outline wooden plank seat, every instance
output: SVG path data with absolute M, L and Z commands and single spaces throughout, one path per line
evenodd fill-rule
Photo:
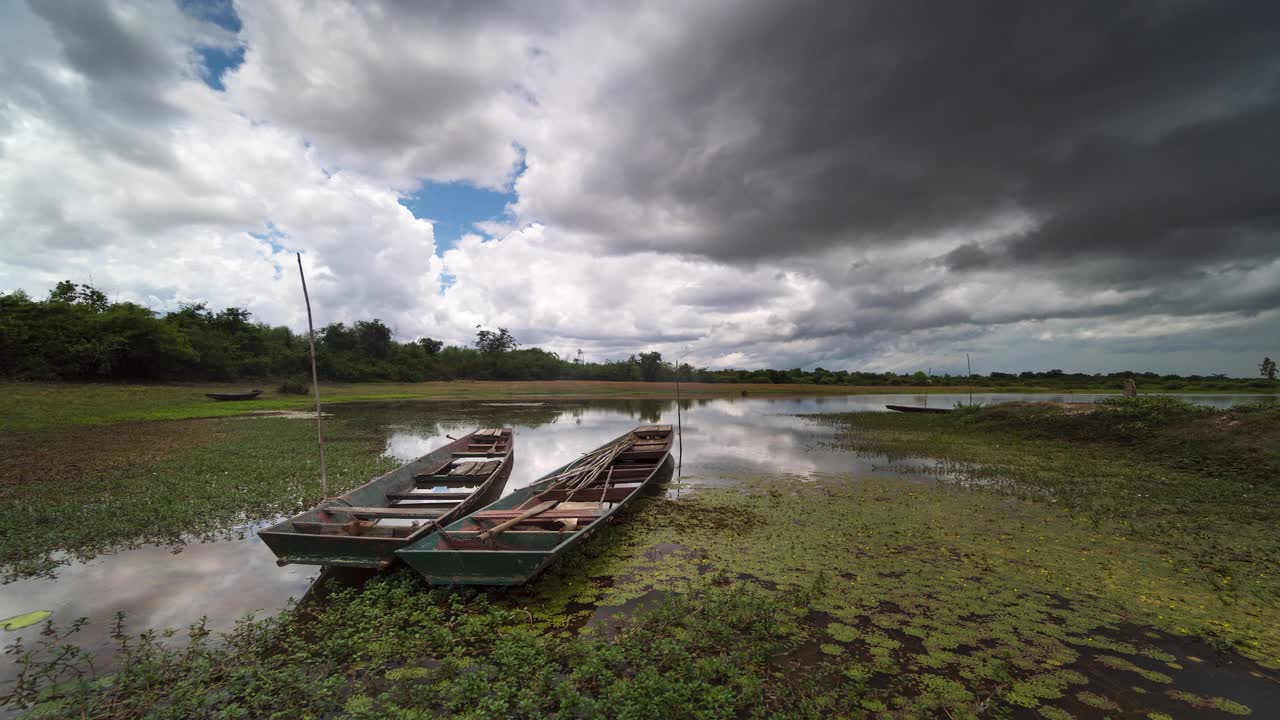
M 422 474 L 414 477 L 415 485 L 420 488 L 447 487 L 453 488 L 456 487 L 475 486 L 483 482 L 485 476 L 450 476 L 446 475 L 438 476 Z
M 601 486 L 569 490 L 551 490 L 540 493 L 539 498 L 546 500 L 566 500 L 582 502 L 601 502 L 603 497 L 603 502 L 616 502 L 625 498 L 635 491 L 635 487 L 616 487 L 612 485 L 606 490 Z
M 328 514 L 347 514 L 361 518 L 430 519 L 438 517 L 448 511 L 451 507 L 438 505 L 433 507 L 426 506 L 420 507 L 364 507 L 330 506 L 321 509 Z M 449 506 L 456 504 L 454 501 L 450 501 Z
M 448 472 L 448 476 L 486 476 L 497 470 L 501 463 L 497 460 L 484 462 L 478 461 L 464 461 L 457 464 L 453 469 Z
M 348 523 L 334 523 L 299 521 L 292 521 L 293 528 L 299 533 L 317 535 L 338 535 L 352 538 Z M 406 538 L 418 530 L 418 527 L 407 526 L 371 525 L 354 537 L 385 538 L 398 539 Z
M 410 493 L 390 492 L 385 495 L 389 501 L 420 500 L 444 500 L 457 501 L 467 499 L 473 494 L 469 492 L 447 493 Z
M 467 461 L 458 463 L 450 469 L 448 474 L 454 476 L 474 474 L 474 471 L 480 463 L 473 461 Z
M 582 518 L 595 518 L 601 515 L 598 503 L 591 503 L 596 506 L 594 510 L 573 507 L 567 508 L 561 506 L 542 512 L 526 521 L 545 520 L 552 520 Z M 510 510 L 482 511 L 474 513 L 469 517 L 479 520 L 509 520 L 520 516 L 525 511 L 520 509 Z

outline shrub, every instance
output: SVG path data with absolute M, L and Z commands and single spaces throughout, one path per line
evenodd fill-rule
M 304 395 L 308 394 L 311 390 L 310 385 L 305 378 L 293 377 L 284 380 L 278 388 L 279 392 L 283 394 Z

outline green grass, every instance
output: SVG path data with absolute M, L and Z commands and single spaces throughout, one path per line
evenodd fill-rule
M 407 572 L 378 580 L 315 605 L 243 624 L 220 644 L 198 636 L 194 646 L 121 632 L 114 676 L 74 675 L 87 667 L 67 630 L 50 627 L 47 647 L 14 649 L 24 675 L 14 699 L 47 703 L 30 717 L 164 718 L 199 717 L 628 717 L 640 718 L 777 716 L 996 717 L 1030 709 L 1054 718 L 1107 704 L 1131 715 L 1177 711 L 1184 683 L 1197 679 L 1197 658 L 1208 650 L 1187 637 L 1205 637 L 1274 666 L 1280 665 L 1280 614 L 1273 603 L 1231 602 L 1166 562 L 1163 549 L 1041 503 L 954 488 L 831 476 L 807 483 L 759 477 L 740 489 L 703 489 L 691 501 L 647 500 L 634 514 L 529 587 L 504 593 L 430 591 Z M 1234 666 L 1262 694 L 1275 687 L 1262 667 L 1238 660 Z M 1220 697 L 1218 706 L 1246 710 L 1253 697 Z
M 1089 413 L 1046 404 L 1013 404 L 966 410 L 948 415 L 914 415 L 863 413 L 822 418 L 845 429 L 839 444 L 851 450 L 887 454 L 900 465 L 918 467 L 913 458 L 929 458 L 924 465 L 962 483 L 987 485 L 1021 497 L 1038 498 L 1094 523 L 1108 523 L 1133 536 L 1159 543 L 1178 570 L 1214 588 L 1228 601 L 1247 597 L 1280 603 L 1280 537 L 1275 532 L 1280 514 L 1280 406 L 1259 404 L 1219 412 L 1157 397 L 1131 401 L 1117 399 Z
M 301 509 L 320 500 L 314 424 L 306 421 L 270 418 L 207 420 L 147 427 L 148 434 L 136 427 L 97 433 L 89 441 L 73 435 L 71 448 L 60 448 L 58 454 L 92 453 L 95 444 L 133 444 L 140 453 L 151 443 L 164 439 L 161 431 L 187 430 L 174 439 L 176 447 L 147 460 L 102 469 L 75 464 L 59 469 L 53 452 L 35 453 L 48 461 L 42 467 L 52 477 L 15 484 L 0 484 L 0 512 L 5 518 L 5 532 L 0 533 L 0 556 L 5 580 L 48 571 L 57 564 L 52 551 L 65 550 L 73 557 L 90 557 L 104 550 L 144 542 L 179 542 L 239 524 Z M 395 466 L 392 461 L 381 456 L 382 440 L 370 432 L 357 430 L 339 418 L 326 423 L 327 464 L 331 495 L 341 493 Z M 18 448 L 8 448 L 6 463 L 18 456 Z
M 738 477 L 736 487 L 703 487 L 679 500 L 643 499 L 628 520 L 608 529 L 529 587 L 493 593 L 431 591 L 405 572 L 274 617 L 245 621 L 226 638 L 209 638 L 199 626 L 188 639 L 118 631 L 114 673 L 93 672 L 71 626 L 48 626 L 44 645 L 10 649 L 23 675 L 11 692 L 12 703 L 41 703 L 28 717 L 150 718 L 231 717 L 477 718 L 482 717 L 1005 717 L 1009 715 L 1179 717 L 1200 707 L 1238 715 L 1275 695 L 1280 661 L 1280 581 L 1277 576 L 1276 410 L 1258 406 L 1223 413 L 1148 398 L 1104 405 L 1093 414 L 1032 404 L 984 408 L 938 416 L 865 413 L 820 417 L 838 428 L 837 444 L 856 453 L 890 453 L 896 466 L 931 470 L 940 484 L 832 475 Z M 225 517 L 286 508 L 315 495 L 308 461 L 312 425 L 294 420 L 196 420 L 203 444 L 109 471 L 88 487 L 104 516 L 126 515 L 99 528 L 120 537 L 158 519 L 176 532 L 201 526 L 208 502 Z M 382 467 L 373 438 L 335 420 L 330 463 L 341 482 L 355 484 Z M 1216 679 L 1200 668 L 1215 650 L 1245 656 L 1215 670 L 1249 693 L 1195 694 Z M 28 517 L 19 522 L 29 548 L 77 541 L 48 531 Z M 188 508 L 175 497 L 215 485 Z M 248 463 L 265 468 L 245 481 L 234 471 Z M 35 489 L 7 494 L 5 511 Z M 285 446 L 299 448 L 299 458 L 278 457 Z
M 305 410 L 315 407 L 311 395 L 279 394 L 275 383 L 256 385 L 265 392 L 254 401 L 216 402 L 205 397 L 206 393 L 242 392 L 253 384 L 160 384 L 0 383 L 0 432 L 37 432 L 65 427 L 103 425 L 133 422 L 234 416 L 254 411 Z M 673 383 L 579 381 L 458 381 L 454 382 L 321 384 L 323 404 L 389 400 L 444 400 L 674 398 Z M 699 397 L 790 396 L 862 394 L 877 392 L 923 392 L 925 388 L 795 385 L 708 384 L 685 383 L 680 387 L 684 397 Z
M 279 394 L 276 383 L 263 382 L 255 386 L 265 390 L 258 400 L 243 402 L 215 402 L 205 397 L 205 393 L 238 392 L 254 386 L 251 381 L 243 384 L 162 384 L 0 383 L 0 432 L 35 432 L 75 426 L 104 425 L 132 422 L 233 416 L 261 410 L 305 410 L 314 407 L 311 396 Z M 415 399 L 425 400 L 674 398 L 673 383 L 578 381 L 457 381 L 453 382 L 321 384 L 324 404 L 366 401 Z M 680 392 L 688 398 L 732 397 L 770 397 L 940 392 L 963 393 L 964 387 L 856 386 L 683 383 Z M 978 392 L 1021 393 L 1069 393 L 1052 387 L 1014 386 L 976 388 Z M 1115 392 L 1114 388 L 1099 387 L 1091 390 L 1073 389 L 1077 392 Z

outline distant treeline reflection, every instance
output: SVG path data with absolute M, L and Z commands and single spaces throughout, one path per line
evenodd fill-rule
M 160 380 L 227 381 L 244 379 L 304 377 L 308 369 L 306 337 L 289 329 L 252 321 L 250 311 L 232 306 L 215 312 L 202 303 L 182 305 L 178 311 L 159 313 L 131 302 L 113 302 L 92 286 L 62 281 L 41 301 L 19 291 L 0 295 L 0 377 L 19 380 Z M 472 347 L 449 346 L 429 337 L 400 343 L 383 321 L 373 320 L 329 324 L 316 334 L 320 378 L 340 382 L 379 381 L 415 382 L 452 379 L 659 381 L 676 379 L 677 368 L 656 352 L 641 352 L 623 359 L 589 363 L 578 356 L 563 357 L 539 348 L 521 348 L 506 329 L 480 330 Z M 1220 390 L 1274 388 L 1275 381 L 1228 378 L 1224 375 L 1182 376 L 1126 371 L 1095 375 L 1048 372 L 996 373 L 981 376 L 905 374 L 816 369 L 711 370 L 683 364 L 678 370 L 682 380 L 695 382 L 848 385 L 921 385 L 994 388 L 1032 385 L 1054 389 L 1119 388 L 1127 377 L 1154 389 Z

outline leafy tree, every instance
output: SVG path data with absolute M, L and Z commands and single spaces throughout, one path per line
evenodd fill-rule
M 58 283 L 49 295 L 49 301 L 86 306 L 96 312 L 101 312 L 107 308 L 109 302 L 105 294 L 88 285 L 78 285 L 67 280 Z
M 506 328 L 499 328 L 497 332 L 482 329 L 477 333 L 476 348 L 486 354 L 496 354 L 511 351 L 518 347 L 518 343 Z
M 639 354 L 639 366 L 642 379 L 647 382 L 653 382 L 657 380 L 662 367 L 662 363 L 661 354 L 656 351 L 645 353 Z
M 130 302 L 114 303 L 94 287 L 65 280 L 38 301 L 23 292 L 0 293 L 0 378 L 24 380 L 234 380 L 244 378 L 286 378 L 308 372 L 307 339 L 286 328 L 255 322 L 249 309 L 236 307 L 214 310 L 204 303 L 187 303 L 174 312 L 158 313 Z M 710 369 L 665 363 L 657 351 L 621 359 L 587 362 L 582 350 L 563 359 L 539 347 L 522 349 L 507 329 L 479 330 L 473 347 L 448 346 L 432 337 L 397 343 L 390 328 L 378 319 L 326 325 L 317 337 L 318 368 L 322 379 L 354 382 L 383 380 L 406 382 L 455 379 L 524 379 L 658 380 L 678 376 L 682 381 L 721 382 L 899 385 L 921 382 L 922 375 L 816 369 Z M 1189 385 L 1224 390 L 1249 387 L 1273 387 L 1277 364 L 1268 356 L 1258 368 L 1266 380 L 1231 379 L 1224 374 L 1184 377 L 1127 371 L 1104 374 L 1067 373 L 1059 369 L 973 376 L 944 374 L 930 378 L 934 385 L 955 387 L 971 383 L 979 387 L 1032 381 L 1060 389 L 1098 387 L 1130 376 L 1168 391 Z

